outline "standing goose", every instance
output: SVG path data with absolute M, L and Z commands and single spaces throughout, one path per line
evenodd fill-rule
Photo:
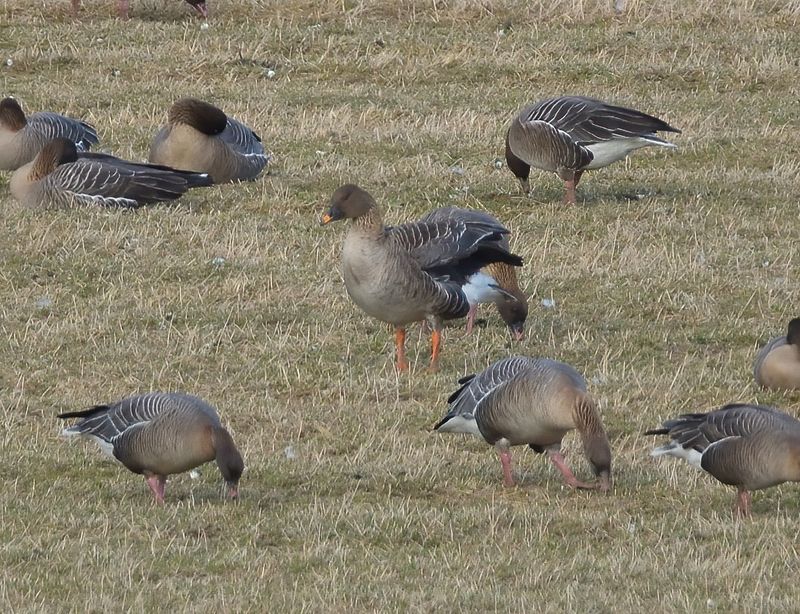
M 207 18 L 208 14 L 208 10 L 205 0 L 185 0 L 202 18 Z M 117 6 L 118 10 L 118 14 L 121 19 L 127 20 L 129 16 L 129 0 L 118 0 Z M 80 0 L 72 0 L 72 5 L 73 13 L 77 15 L 80 5 Z
M 505 487 L 514 486 L 511 468 L 510 446 L 527 444 L 538 453 L 546 453 L 568 485 L 574 488 L 598 488 L 605 493 L 611 486 L 611 453 L 609 443 L 596 404 L 587 393 L 585 380 L 573 367 L 555 360 L 517 356 L 499 360 L 480 373 L 459 379 L 461 387 L 448 398 L 449 412 L 434 428 L 437 432 L 458 432 L 479 435 L 497 450 L 501 460 Z M 598 482 L 592 485 L 578 480 L 571 471 L 561 452 L 561 442 L 566 433 L 574 428 L 579 432 L 585 453 Z
M 0 100 L 0 170 L 12 171 L 32 161 L 45 145 L 55 138 L 64 138 L 72 142 L 78 150 L 87 150 L 99 140 L 95 129 L 87 123 L 50 112 L 39 112 L 26 117 L 19 103 L 11 97 Z
M 82 411 L 61 413 L 59 419 L 82 418 L 79 422 L 63 431 L 64 436 L 84 436 L 96 440 L 103 452 L 115 458 L 132 472 L 144 475 L 157 503 L 163 503 L 166 480 L 169 475 L 185 472 L 215 459 L 228 489 L 228 495 L 232 498 L 238 497 L 238 483 L 244 468 L 243 459 L 227 430 L 222 426 L 216 409 L 200 398 L 186 394 L 154 392 L 130 397 L 109 405 L 98 405 Z
M 484 297 L 480 297 L 479 302 L 493 302 L 513 338 L 519 341 L 524 338 L 524 328 L 528 313 L 528 303 L 526 294 L 520 289 L 517 277 L 516 268 L 504 262 L 494 262 L 485 267 L 481 271 L 493 279 L 492 288 L 498 288 Z M 474 222 L 490 225 L 503 226 L 496 218 L 488 213 L 454 207 L 441 207 L 424 216 L 420 221 L 432 223 L 454 221 Z M 477 304 L 471 306 L 467 319 L 466 331 L 468 335 L 473 329 L 477 312 Z M 498 244 L 510 253 L 510 247 L 507 237 L 503 236 Z
M 754 364 L 754 375 L 757 383 L 764 388 L 777 389 L 800 389 L 800 318 L 795 318 L 789 321 L 787 335 L 773 338 L 758 352 Z
M 354 302 L 370 316 L 394 325 L 398 371 L 409 368 L 405 356 L 405 326 L 411 323 L 433 317 L 431 370 L 436 370 L 441 349 L 441 332 L 442 320 L 465 317 L 479 295 L 490 290 L 491 279 L 477 272 L 491 262 L 504 262 L 516 266 L 522 266 L 522 259 L 508 252 L 499 242 L 507 231 L 502 225 L 467 221 L 413 222 L 386 229 L 377 205 L 369 193 L 355 185 L 347 184 L 337 189 L 332 196 L 328 210 L 322 217 L 322 224 L 344 219 L 352 220 L 342 251 L 343 275 L 347 291 Z
M 78 153 L 73 143 L 65 139 L 55 139 L 45 146 L 33 161 L 16 170 L 12 176 L 10 184 L 11 193 L 22 204 L 33 208 L 67 207 L 81 204 L 133 208 L 146 204 L 177 199 L 191 188 L 212 185 L 208 175 L 175 170 L 161 166 L 129 162 L 109 155 L 84 152 Z
M 150 162 L 185 170 L 208 173 L 215 183 L 254 180 L 268 163 L 270 156 L 266 154 L 260 137 L 245 125 L 225 115 L 223 111 L 208 103 L 192 98 L 182 98 L 174 103 L 168 113 L 168 124 L 157 133 L 152 143 L 149 158 Z
M 685 414 L 663 423 L 663 427 L 647 431 L 645 435 L 669 435 L 670 442 L 651 451 L 653 457 L 665 455 L 683 459 L 695 466 L 701 468 L 723 483 L 738 487 L 735 510 L 744 517 L 750 513 L 751 498 L 750 491 L 763 489 L 788 481 L 800 481 L 800 421 L 771 407 L 746 404 L 729 404 L 715 411 L 704 413 Z
M 505 150 L 508 167 L 519 180 L 526 194 L 530 192 L 529 179 L 530 166 L 557 173 L 565 184 L 564 203 L 576 204 L 576 187 L 583 172 L 607 166 L 624 158 L 634 150 L 648 146 L 677 147 L 656 135 L 658 131 L 681 133 L 678 129 L 657 118 L 632 109 L 610 105 L 592 98 L 577 96 L 569 96 L 549 99 L 526 107 L 512 122 L 506 136 Z

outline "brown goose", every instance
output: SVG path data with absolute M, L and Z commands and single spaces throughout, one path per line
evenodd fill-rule
M 565 184 L 564 203 L 576 203 L 576 187 L 583 172 L 607 166 L 624 158 L 634 150 L 648 146 L 677 147 L 657 136 L 658 131 L 681 133 L 678 129 L 657 118 L 632 109 L 611 105 L 592 98 L 577 96 L 567 96 L 545 100 L 526 107 L 512 122 L 506 136 L 506 159 L 509 168 L 519 180 L 526 194 L 530 192 L 529 175 L 531 166 L 558 174 Z
M 163 503 L 166 480 L 169 475 L 188 471 L 214 459 L 227 485 L 229 497 L 238 497 L 238 483 L 244 468 L 243 460 L 229 433 L 222 425 L 214 407 L 197 397 L 180 393 L 163 393 L 155 392 L 127 398 L 109 405 L 98 405 L 82 411 L 61 413 L 59 419 L 82 418 L 79 422 L 63 431 L 64 436 L 84 436 L 94 439 L 105 453 L 115 458 L 132 472 L 144 475 L 157 503 Z
M 208 103 L 192 98 L 183 98 L 174 103 L 168 112 L 168 124 L 157 133 L 151 146 L 149 161 L 184 170 L 208 173 L 216 183 L 251 180 L 255 179 L 268 163 L 270 156 L 266 154 L 259 136 L 243 124 L 225 115 L 223 111 Z
M 42 148 L 54 138 L 65 138 L 72 142 L 79 151 L 87 150 L 98 142 L 98 136 L 94 128 L 87 123 L 50 112 L 39 112 L 26 117 L 19 103 L 11 97 L 0 100 L 0 170 L 12 171 L 32 161 Z
M 443 320 L 464 317 L 480 295 L 490 290 L 493 280 L 479 273 L 481 268 L 492 262 L 503 262 L 521 267 L 522 259 L 508 252 L 499 242 L 508 231 L 500 225 L 466 221 L 414 222 L 386 229 L 377 205 L 369 193 L 355 185 L 349 184 L 337 189 L 332 196 L 328 210 L 322 217 L 322 224 L 344 219 L 352 220 L 342 251 L 342 262 L 345 285 L 352 300 L 370 316 L 394 325 L 398 370 L 408 369 L 404 348 L 406 324 L 433 317 L 431 370 L 436 370 L 441 349 L 441 325 Z
M 747 404 L 730 404 L 709 413 L 686 414 L 664 422 L 663 427 L 646 431 L 647 435 L 669 435 L 670 442 L 651 451 L 652 456 L 668 455 L 683 459 L 695 466 L 701 468 L 723 483 L 738 487 L 735 510 L 742 516 L 749 515 L 751 500 L 750 491 L 763 489 L 788 481 L 800 481 L 800 421 L 774 408 Z
M 208 10 L 205 0 L 185 0 L 202 18 L 207 18 L 208 14 Z M 129 15 L 129 0 L 118 0 L 118 14 L 121 19 L 128 19 Z M 72 5 L 73 13 L 77 15 L 80 5 L 80 0 L 72 0 Z
M 109 155 L 83 152 L 78 154 L 73 143 L 65 139 L 55 139 L 45 146 L 33 161 L 15 171 L 10 182 L 11 193 L 23 205 L 35 208 L 66 207 L 83 204 L 115 207 L 134 208 L 145 204 L 179 199 L 189 188 L 212 185 L 208 175 L 175 170 L 161 166 L 128 162 Z
M 501 460 L 505 486 L 514 486 L 511 468 L 510 446 L 527 444 L 538 453 L 547 453 L 551 461 L 562 474 L 566 483 L 573 488 L 598 488 L 604 492 L 611 487 L 611 453 L 609 443 L 596 405 L 587 392 L 585 379 L 571 366 L 554 360 L 517 356 L 499 360 L 477 375 L 470 375 L 459 380 L 461 387 L 448 398 L 449 412 L 434 428 L 439 432 L 459 432 L 479 435 L 496 448 Z M 594 484 L 583 483 L 575 477 L 561 453 L 561 442 L 566 433 L 576 428 L 581 437 L 585 453 L 598 482 Z
M 486 266 L 482 271 L 494 280 L 492 286 L 496 286 L 498 290 L 480 298 L 479 302 L 493 302 L 502 318 L 506 324 L 512 337 L 518 341 L 524 339 L 524 328 L 528 313 L 528 303 L 526 294 L 520 289 L 517 277 L 516 268 L 504 262 L 495 262 Z M 454 207 L 443 207 L 435 210 L 423 217 L 420 221 L 433 223 L 453 221 L 475 222 L 499 226 L 503 226 L 495 217 L 485 212 Z M 471 306 L 467 319 L 467 326 L 466 331 L 468 335 L 473 329 L 477 312 L 477 304 Z M 505 236 L 499 241 L 502 248 L 510 252 L 510 246 L 508 240 Z
M 757 354 L 754 364 L 754 375 L 757 383 L 764 388 L 789 390 L 794 389 L 800 389 L 800 318 L 794 318 L 789 322 L 787 334 L 770 340 Z

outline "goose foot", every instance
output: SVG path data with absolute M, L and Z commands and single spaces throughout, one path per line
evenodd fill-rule
M 157 504 L 164 504 L 164 497 L 166 481 L 166 476 L 151 475 L 146 478 L 149 487 L 153 494 Z
M 737 493 L 736 502 L 734 509 L 734 515 L 741 518 L 746 517 L 750 515 L 751 497 L 749 491 L 740 488 Z
M 556 451 L 548 451 L 548 455 L 551 461 L 561 473 L 566 484 L 572 488 L 596 490 L 600 485 L 596 484 L 592 484 L 581 481 L 576 478 L 567 464 L 565 459 L 561 453 Z
M 405 344 L 406 330 L 402 327 L 395 327 L 395 334 L 396 358 L 396 367 L 398 371 L 407 371 L 409 367 L 405 354 Z

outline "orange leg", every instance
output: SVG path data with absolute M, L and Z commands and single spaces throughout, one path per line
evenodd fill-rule
M 432 347 L 431 362 L 429 367 L 430 371 L 438 371 L 438 361 L 442 345 L 442 335 L 437 322 L 431 336 Z
M 750 515 L 751 494 L 746 490 L 740 488 L 737 494 L 736 505 L 734 509 L 734 514 L 740 517 L 746 517 Z
M 594 489 L 598 487 L 597 485 L 586 483 L 581 481 L 576 478 L 567 464 L 563 456 L 560 452 L 548 451 L 548 455 L 551 461 L 561 473 L 567 485 L 573 488 L 590 489 Z
M 407 371 L 409 366 L 405 354 L 405 346 L 406 330 L 402 327 L 395 327 L 395 334 L 396 356 L 396 367 L 398 371 Z

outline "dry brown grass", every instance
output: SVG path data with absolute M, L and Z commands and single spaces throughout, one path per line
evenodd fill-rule
M 798 412 L 798 396 L 759 392 L 749 371 L 756 345 L 782 330 L 798 304 L 798 211 L 800 6 L 797 2 L 629 0 L 627 14 L 615 18 L 610 2 L 421 1 L 214 0 L 207 31 L 178 0 L 134 0 L 129 23 L 114 20 L 112 1 L 86 0 L 80 21 L 70 18 L 68 0 L 0 0 L 0 47 L 2 94 L 18 96 L 26 109 L 54 109 L 88 119 L 100 129 L 103 150 L 141 159 L 171 100 L 189 94 L 206 97 L 257 129 L 276 158 L 269 174 L 256 183 L 193 192 L 179 204 L 129 213 L 89 210 L 39 213 L 22 210 L 8 196 L 8 176 L 0 177 L 0 323 L 5 343 L 0 344 L 0 602 L 5 610 L 244 610 L 345 611 L 576 610 L 581 611 L 794 610 L 798 599 L 798 492 L 792 485 L 756 494 L 752 521 L 731 522 L 732 491 L 683 465 L 649 460 L 650 439 L 639 434 L 667 415 L 756 399 Z M 528 262 L 522 280 L 533 296 L 528 339 L 512 348 L 494 311 L 482 310 L 489 324 L 472 338 L 448 329 L 441 374 L 426 374 L 427 342 L 410 335 L 411 374 L 394 374 L 388 330 L 352 307 L 337 272 L 343 227 L 319 229 L 316 220 L 333 188 L 346 181 L 360 182 L 380 200 L 390 223 L 412 218 L 437 205 L 456 204 L 488 209 L 512 226 L 514 247 Z M 610 496 L 565 490 L 543 459 L 521 449 L 515 454 L 523 488 L 504 491 L 493 452 L 479 441 L 431 434 L 457 377 L 513 352 L 561 358 L 585 373 L 603 409 L 615 454 L 616 485 Z M 185 475 L 169 482 L 166 507 L 155 508 L 141 479 L 102 459 L 92 447 L 59 441 L 55 413 L 152 389 L 191 391 L 218 405 L 248 461 L 239 505 L 224 503 L 215 467 L 194 482 Z M 535 174 L 533 199 L 521 198 L 510 172 L 495 169 L 506 122 L 525 102 L 560 93 L 590 94 L 654 112 L 684 130 L 676 154 L 648 151 L 584 179 L 575 209 L 558 204 L 562 188 L 554 176 Z M 571 437 L 568 451 L 580 476 L 588 471 Z

